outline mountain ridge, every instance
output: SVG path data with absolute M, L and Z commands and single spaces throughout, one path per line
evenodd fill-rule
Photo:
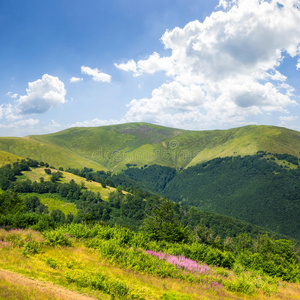
M 122 124 L 97 127 L 76 127 L 63 130 L 55 133 L 40 135 L 32 135 L 22 138 L 4 137 L 0 138 L 0 150 L 22 157 L 46 161 L 56 166 L 78 168 L 89 167 L 98 170 L 109 170 L 117 173 L 127 168 L 127 164 L 134 164 L 140 167 L 147 165 L 157 164 L 182 169 L 210 160 L 217 157 L 253 155 L 259 151 L 264 151 L 274 153 L 286 153 L 300 157 L 300 132 L 285 128 L 265 125 L 251 125 L 224 130 L 209 130 L 201 131 L 172 128 L 146 123 L 126 123 Z

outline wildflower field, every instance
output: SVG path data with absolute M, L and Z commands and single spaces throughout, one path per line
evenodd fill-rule
M 288 283 L 260 272 L 248 271 L 243 270 L 239 264 L 235 264 L 231 269 L 215 266 L 194 258 L 193 245 L 189 245 L 189 255 L 186 247 L 184 255 L 176 253 L 184 245 L 151 241 L 143 235 L 118 226 L 112 228 L 107 226 L 99 225 L 90 226 L 81 224 L 69 224 L 42 233 L 28 229 L 0 230 L 0 267 L 2 271 L 10 271 L 32 279 L 72 291 L 75 294 L 70 294 L 65 298 L 54 289 L 45 291 L 41 289 L 40 299 L 75 299 L 76 294 L 83 299 L 87 297 L 93 297 L 97 299 L 295 299 L 299 299 L 300 291 L 300 285 L 296 283 Z M 25 287 L 9 280 L 9 273 L 0 273 L 0 299 L 34 299 L 41 288 L 38 284 Z

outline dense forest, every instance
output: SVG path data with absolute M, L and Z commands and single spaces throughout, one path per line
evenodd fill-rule
M 131 167 L 124 171 L 122 175 L 117 175 L 115 181 L 126 186 L 132 184 L 139 185 L 149 191 L 161 194 L 183 205 L 189 205 L 197 207 L 202 211 L 213 212 L 237 218 L 295 238 L 300 239 L 299 233 L 300 223 L 299 217 L 300 209 L 300 170 L 298 158 L 287 154 L 266 155 L 263 151 L 254 156 L 217 158 L 212 160 L 177 172 L 173 169 L 157 165 L 141 168 Z

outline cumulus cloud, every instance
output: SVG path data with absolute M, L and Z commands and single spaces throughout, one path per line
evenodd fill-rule
M 93 69 L 89 68 L 91 67 L 82 66 L 81 69 L 81 73 L 84 74 L 91 76 L 94 81 L 105 82 L 110 83 L 111 81 L 111 76 L 108 74 L 100 72 L 97 68 Z
M 70 78 L 70 83 L 73 83 L 83 81 L 83 78 L 73 77 Z
M 130 60 L 126 63 L 117 64 L 113 64 L 118 68 L 126 72 L 131 71 L 134 73 L 134 76 L 139 76 L 143 74 L 144 73 L 154 74 L 155 72 L 162 71 L 167 71 L 171 69 L 172 67 L 172 61 L 170 58 L 166 57 L 160 57 L 159 53 L 154 52 L 153 54 L 149 56 L 149 58 L 145 60 L 141 60 L 136 63 L 132 60 Z
M 220 126 L 224 122 L 229 125 L 242 124 L 250 116 L 277 111 L 285 111 L 289 105 L 298 105 L 293 98 L 293 88 L 285 82 L 287 78 L 279 72 L 278 67 L 284 63 L 284 56 L 299 57 L 300 49 L 300 11 L 296 5 L 299 1 L 291 0 L 282 0 L 280 6 L 275 0 L 235 0 L 229 1 L 223 0 L 219 2 L 219 8 L 202 22 L 196 21 L 190 22 L 183 28 L 177 27 L 164 33 L 161 40 L 165 48 L 171 50 L 171 55 L 162 56 L 155 52 L 146 59 L 137 61 L 132 60 L 114 65 L 120 69 L 128 72 L 132 72 L 135 77 L 146 73 L 153 74 L 164 70 L 167 82 L 153 91 L 151 97 L 133 100 L 128 104 L 129 109 L 125 118 L 129 121 L 147 120 L 175 126 L 180 122 L 200 127 Z M 296 68 L 300 68 L 300 58 Z
M 66 102 L 65 98 L 66 92 L 63 82 L 58 79 L 60 78 L 45 74 L 39 79 L 33 82 L 29 82 L 26 90 L 27 94 L 19 97 L 17 101 L 17 106 L 14 108 L 21 114 L 28 114 L 37 113 L 39 114 L 47 112 L 51 108 L 56 107 Z
M 135 74 L 137 71 L 137 66 L 135 61 L 134 60 L 130 60 L 126 63 L 114 64 L 116 67 L 122 70 L 127 72 L 130 71 L 134 72 Z

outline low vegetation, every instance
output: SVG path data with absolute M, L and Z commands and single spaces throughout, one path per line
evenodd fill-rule
M 50 282 L 76 291 L 94 296 L 100 299 L 163 299 L 234 299 L 247 297 L 247 299 L 280 299 L 284 296 L 290 299 L 297 299 L 299 288 L 297 284 L 284 283 L 280 278 L 267 275 L 265 272 L 247 271 L 238 263 L 230 269 L 216 266 L 212 263 L 208 264 L 198 258 L 193 257 L 201 249 L 213 249 L 203 244 L 199 244 L 196 252 L 196 244 L 189 244 L 185 245 L 152 240 L 147 236 L 141 233 L 135 233 L 127 229 L 117 226 L 112 228 L 104 225 L 69 224 L 41 233 L 28 229 L 0 230 L 1 247 L 0 267 L 12 271 L 41 280 Z M 10 289 L 11 283 L 1 290 L 0 295 L 11 295 Z M 180 248 L 185 249 L 184 254 L 177 254 Z M 45 300 L 50 298 L 54 295 L 45 295 Z M 36 292 L 33 287 L 31 299 Z M 24 289 L 19 293 L 27 293 Z

